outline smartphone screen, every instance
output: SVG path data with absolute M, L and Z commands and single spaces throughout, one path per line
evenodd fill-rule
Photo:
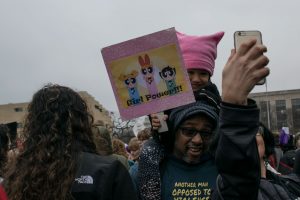
M 234 34 L 234 42 L 235 48 L 237 51 L 242 43 L 254 38 L 256 39 L 258 43 L 262 44 L 262 36 L 260 31 L 256 31 L 257 30 L 253 31 L 236 31 Z M 264 78 L 258 82 L 257 85 L 261 85 L 265 84 L 265 78 Z

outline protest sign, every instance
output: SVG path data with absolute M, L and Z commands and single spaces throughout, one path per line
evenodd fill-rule
M 171 28 L 130 40 L 117 44 L 103 48 L 101 52 L 104 60 L 120 113 L 122 119 L 126 120 L 158 112 L 183 105 L 194 102 L 195 100 L 186 70 L 185 70 L 175 29 Z

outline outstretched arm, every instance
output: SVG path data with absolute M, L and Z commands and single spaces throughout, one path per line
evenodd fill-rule
M 260 177 L 260 167 L 257 147 L 255 137 L 258 129 L 259 115 L 259 111 L 256 106 L 255 102 L 247 99 L 248 95 L 258 81 L 269 74 L 269 70 L 266 66 L 270 60 L 262 54 L 267 50 L 265 46 L 257 44 L 255 39 L 243 44 L 242 44 L 238 51 L 232 50 L 231 55 L 223 71 L 222 88 L 222 99 L 220 115 L 219 129 L 220 139 L 216 154 L 216 163 L 221 177 L 219 182 L 220 192 L 224 199 L 257 199 Z

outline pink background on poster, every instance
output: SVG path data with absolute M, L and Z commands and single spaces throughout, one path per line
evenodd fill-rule
M 184 69 L 184 65 L 180 51 L 175 29 L 171 28 L 165 30 L 154 33 L 130 40 L 121 43 L 106 47 L 101 50 L 102 54 L 111 83 L 114 93 L 120 114 L 123 120 L 127 120 L 138 117 L 150 114 L 159 112 L 176 107 L 194 102 L 195 100 L 189 80 L 186 70 Z M 178 55 L 180 59 L 182 69 L 188 88 L 187 92 L 183 92 L 160 99 L 156 99 L 149 102 L 133 106 L 127 108 L 123 108 L 121 104 L 109 65 L 113 61 L 136 54 L 147 51 L 155 49 L 169 44 L 175 44 L 177 48 Z

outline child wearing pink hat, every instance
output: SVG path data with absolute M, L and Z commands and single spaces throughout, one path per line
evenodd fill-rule
M 213 75 L 215 64 L 215 60 L 217 57 L 217 46 L 224 34 L 224 32 L 218 32 L 214 34 L 210 35 L 200 36 L 192 36 L 177 32 L 177 35 L 181 51 L 185 66 L 188 72 L 192 87 L 193 91 L 197 91 L 204 86 L 210 81 L 210 77 Z
M 209 84 L 212 84 L 216 91 L 216 93 L 219 93 L 215 84 L 211 83 L 210 78 L 213 74 L 215 66 L 215 60 L 217 57 L 217 46 L 220 41 L 224 35 L 224 32 L 218 32 L 214 34 L 210 35 L 198 36 L 192 36 L 181 33 L 177 31 L 176 32 L 185 66 L 186 70 L 187 69 L 192 88 L 194 92 L 198 91 Z M 161 123 L 157 115 L 158 114 L 151 114 L 151 122 L 153 130 L 157 130 L 161 125 Z M 168 118 L 164 115 L 164 119 Z

